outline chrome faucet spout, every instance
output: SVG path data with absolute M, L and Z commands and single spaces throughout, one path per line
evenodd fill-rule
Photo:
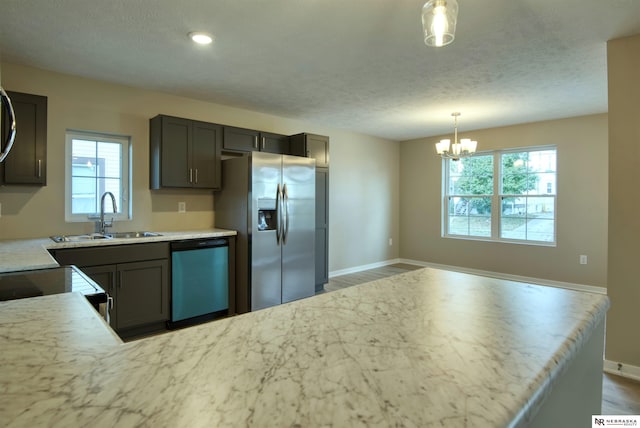
M 112 212 L 117 214 L 117 206 L 115 197 L 112 192 L 106 191 L 101 197 L 100 223 L 99 226 L 99 233 L 105 234 L 107 227 L 112 227 L 113 223 L 113 217 L 110 222 L 106 223 L 104 219 L 105 209 L 105 199 L 107 195 L 110 196 L 112 204 Z

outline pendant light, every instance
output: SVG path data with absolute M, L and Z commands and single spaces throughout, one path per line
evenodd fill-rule
M 477 142 L 466 138 L 462 139 L 458 143 L 457 118 L 462 114 L 458 112 L 455 112 L 451 114 L 454 118 L 454 141 L 452 145 L 450 139 L 444 139 L 437 143 L 436 144 L 436 150 L 438 155 L 445 159 L 451 159 L 455 161 L 460 160 L 458 159 L 471 156 L 476 152 Z
M 422 22 L 424 33 L 424 41 L 426 45 L 430 46 L 441 47 L 447 45 L 454 41 L 458 10 L 458 5 L 457 0 L 429 0 L 424 4 L 422 12 Z

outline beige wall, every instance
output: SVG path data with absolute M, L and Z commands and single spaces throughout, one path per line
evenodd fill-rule
M 116 230 L 181 230 L 213 227 L 214 222 L 213 193 L 205 191 L 171 190 L 149 191 L 148 186 L 148 119 L 160 113 L 285 134 L 308 132 L 331 136 L 330 203 L 330 271 L 398 257 L 397 246 L 388 247 L 388 237 L 398 238 L 398 143 L 300 121 L 149 91 L 55 73 L 4 62 L 2 66 L 2 85 L 10 90 L 48 96 L 48 185 L 44 187 L 0 186 L 0 239 L 43 237 L 55 234 L 93 232 L 93 223 L 64 224 L 64 137 L 67 128 L 131 135 L 133 147 L 133 221 L 116 223 Z M 177 214 L 177 201 L 186 201 L 187 214 Z M 376 190 L 375 198 L 368 193 Z
M 401 142 L 400 186 L 402 190 L 400 226 L 401 246 L 400 253 L 403 258 L 509 274 L 541 278 L 558 281 L 605 287 L 607 266 L 607 114 L 581 117 L 460 133 L 462 138 L 471 137 L 478 140 L 479 150 L 486 150 L 555 144 L 558 151 L 557 247 L 548 247 L 442 238 L 441 230 L 442 160 L 435 154 L 434 143 L 442 137 L 437 137 Z M 580 254 L 588 255 L 588 265 L 579 265 Z
M 399 179 L 399 143 L 353 136 L 348 142 L 337 147 L 332 146 L 330 178 L 332 195 L 331 199 L 330 238 L 330 270 L 335 271 L 393 259 L 399 257 L 399 218 L 400 202 Z M 389 238 L 393 240 L 393 246 L 388 245 Z
M 632 37 L 610 41 L 608 45 L 609 112 L 609 225 L 608 244 L 609 248 L 608 293 L 611 300 L 611 307 L 608 313 L 607 326 L 606 359 L 640 367 L 640 341 L 637 330 L 640 325 L 640 284 L 638 270 L 640 231 L 640 187 L 640 81 L 639 77 L 640 63 L 640 34 Z

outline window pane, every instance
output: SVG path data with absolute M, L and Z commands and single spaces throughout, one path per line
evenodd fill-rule
M 485 237 L 491 237 L 491 198 L 467 198 L 449 197 L 448 229 L 448 233 L 454 235 Z
M 524 217 L 526 213 L 526 198 L 503 197 L 501 207 L 502 205 L 502 216 L 515 218 L 520 217 Z
M 72 212 L 77 213 L 93 213 L 97 211 L 97 198 L 95 186 L 96 182 L 94 178 L 76 177 L 72 177 L 72 197 L 71 201 L 72 205 Z
M 449 160 L 449 185 L 448 187 L 449 195 L 489 195 L 493 194 L 493 155 L 483 155 L 481 156 L 475 156 L 468 158 L 464 158 L 458 161 Z
M 530 218 L 548 218 L 553 219 L 555 211 L 554 209 L 555 201 L 553 197 L 527 197 L 527 216 Z
M 122 187 L 121 179 L 122 169 L 122 144 L 115 142 L 109 142 L 80 139 L 71 139 L 72 156 L 71 177 L 71 208 L 72 214 L 94 214 L 100 212 L 100 197 L 107 191 L 112 192 L 116 198 L 116 204 L 120 213 L 122 197 L 121 191 Z M 111 207 L 110 203 L 104 206 L 111 212 Z
M 98 158 L 102 160 L 104 167 L 102 173 L 103 177 L 107 177 L 119 179 L 121 175 L 121 144 L 113 143 L 97 142 L 98 152 Z
M 503 197 L 501 205 L 501 238 L 551 242 L 555 240 L 555 197 L 529 197 L 515 198 Z
M 556 150 L 543 150 L 541 151 L 533 151 L 528 153 L 529 157 L 529 161 L 528 170 L 531 172 L 556 172 Z
M 507 153 L 501 155 L 501 172 L 502 176 L 501 185 L 501 193 L 510 195 L 525 194 L 529 190 L 532 184 L 529 181 L 527 166 L 527 162 L 529 157 L 527 152 L 521 152 L 517 153 Z
M 503 217 L 501 223 L 501 237 L 507 239 L 518 239 L 522 240 L 526 239 L 526 218 L 522 217 Z
M 554 219 L 539 219 L 533 219 L 529 221 L 527 229 L 527 240 L 550 242 L 554 241 Z
M 556 177 L 556 173 L 535 173 L 529 175 L 529 180 L 531 183 L 529 187 L 528 194 L 555 194 L 556 190 L 556 183 L 555 185 Z

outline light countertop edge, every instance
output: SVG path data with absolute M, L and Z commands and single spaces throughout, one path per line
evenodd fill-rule
M 163 242 L 187 239 L 195 239 L 230 236 L 235 236 L 238 232 L 230 230 L 214 228 L 210 229 L 187 231 L 158 231 L 159 236 L 139 238 L 129 238 L 107 239 L 57 243 L 48 238 L 5 240 L 0 241 L 0 273 L 7 272 L 52 268 L 60 266 L 47 250 L 53 249 L 79 248 L 120 245 L 137 244 L 156 242 Z

